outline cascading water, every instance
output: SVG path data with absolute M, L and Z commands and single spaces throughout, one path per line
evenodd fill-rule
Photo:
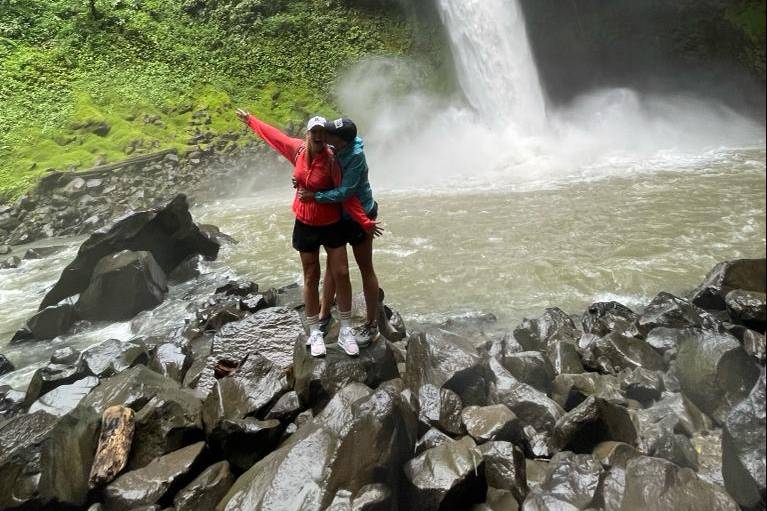
M 437 4 L 443 22 L 448 32 L 456 70 L 460 84 L 468 100 L 484 121 L 496 126 L 511 122 L 527 133 L 534 133 L 544 126 L 546 117 L 544 96 L 527 35 L 524 17 L 518 0 L 438 0 Z

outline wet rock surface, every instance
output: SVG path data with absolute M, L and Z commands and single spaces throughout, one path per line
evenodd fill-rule
M 739 289 L 766 293 L 765 285 L 767 261 L 763 259 L 740 259 L 742 260 L 727 261 L 717 264 L 707 275 L 704 280 L 691 294 L 691 300 L 695 305 L 708 310 L 724 310 L 726 306 L 725 298 L 729 292 Z

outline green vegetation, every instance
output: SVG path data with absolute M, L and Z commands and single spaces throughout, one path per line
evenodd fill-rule
M 232 109 L 242 105 L 268 121 L 282 126 L 303 121 L 311 114 L 335 115 L 330 93 L 340 69 L 368 55 L 400 55 L 412 52 L 413 37 L 405 16 L 392 5 L 358 8 L 339 0 L 0 0 L 0 198 L 13 198 L 27 191 L 47 169 L 86 168 L 97 162 L 120 160 L 130 153 L 173 147 L 184 149 L 189 136 L 188 125 L 194 111 L 205 108 L 211 114 L 210 129 L 216 132 L 241 129 Z
M 726 8 L 726 18 L 747 38 L 747 43 L 742 46 L 740 60 L 764 81 L 765 77 L 765 51 L 767 12 L 765 0 L 742 0 L 733 2 Z

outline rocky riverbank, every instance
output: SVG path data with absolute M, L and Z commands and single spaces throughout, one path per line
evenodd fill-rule
M 615 302 L 596 303 L 575 316 L 554 307 L 508 331 L 498 328 L 490 316 L 435 325 L 405 325 L 400 315 L 382 302 L 379 323 L 383 336 L 356 359 L 329 345 L 327 358 L 315 359 L 307 354 L 298 286 L 265 290 L 250 281 L 222 282 L 205 303 L 189 303 L 194 318 L 164 336 L 105 341 L 80 352 L 67 348 L 56 351 L 23 393 L 7 387 L 0 389 L 0 509 L 57 510 L 332 510 L 761 509 L 765 506 L 765 263 L 764 259 L 723 262 L 687 298 L 661 293 L 640 311 Z M 69 325 L 53 322 L 58 329 L 83 328 L 76 322 L 112 319 L 115 283 L 133 309 L 119 308 L 121 319 L 156 305 L 169 281 L 196 280 L 193 264 L 201 254 L 212 258 L 224 239 L 193 223 L 179 197 L 164 208 L 131 216 L 88 240 L 41 306 L 43 312 L 65 307 Z M 49 342 L 33 328 L 46 323 L 30 321 L 16 342 Z M 64 297 L 80 293 L 76 304 L 56 305 Z M 180 231 L 197 243 L 178 243 Z

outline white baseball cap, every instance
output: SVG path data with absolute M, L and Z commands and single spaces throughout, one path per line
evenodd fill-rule
M 307 131 L 310 131 L 318 126 L 324 129 L 327 121 L 324 117 L 319 116 L 315 116 L 308 121 L 307 127 Z

